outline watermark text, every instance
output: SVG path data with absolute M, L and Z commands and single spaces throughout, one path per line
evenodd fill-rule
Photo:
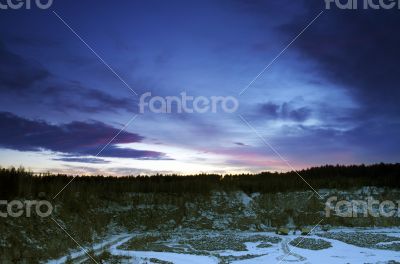
M 35 7 L 35 8 L 44 9 L 48 9 L 52 6 L 53 2 L 53 0 L 0 0 L 0 9 L 6 10 L 9 9 L 15 10 L 20 9 L 31 9 Z
M 25 201 L 15 200 L 10 201 L 4 200 L 0 200 L 0 217 L 3 218 L 11 217 L 15 218 L 22 217 L 30 217 L 34 214 L 40 217 L 44 218 L 49 216 L 52 214 L 53 208 L 52 204 L 48 201 L 44 200 L 23 200 Z
M 149 92 L 148 92 L 141 95 L 139 103 L 139 112 L 142 114 L 147 111 L 153 113 L 161 114 L 184 113 L 216 113 L 220 112 L 227 113 L 232 113 L 236 112 L 239 106 L 238 100 L 232 96 L 213 96 L 209 97 L 201 96 L 191 96 L 184 92 L 180 93 L 180 96 L 168 96 L 164 97 L 158 96 L 154 96 Z
M 325 204 L 325 216 L 329 217 L 333 216 L 346 217 L 400 217 L 400 200 L 396 201 L 392 201 L 388 200 L 382 201 L 377 200 L 372 197 L 368 197 L 363 200 L 340 200 L 335 196 L 328 198 Z
M 382 9 L 386 10 L 395 8 L 400 9 L 400 0 L 325 0 L 326 8 L 327 9 L 337 8 L 339 9 L 346 10 L 371 9 L 378 10 Z

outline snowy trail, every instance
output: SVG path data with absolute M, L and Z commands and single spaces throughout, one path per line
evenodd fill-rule
M 124 243 L 131 239 L 134 235 L 122 234 L 120 235 L 112 236 L 112 237 L 108 239 L 103 242 L 96 244 L 93 247 L 93 251 L 94 249 L 95 253 L 99 253 L 104 249 L 110 248 L 114 245 L 120 246 L 119 245 Z M 90 259 L 89 258 L 86 253 L 83 249 L 80 249 L 80 250 L 71 254 L 71 257 L 75 262 L 80 263 L 88 259 Z M 65 256 L 58 259 L 48 261 L 47 264 L 61 264 L 65 263 L 68 257 L 69 256 Z M 85 250 L 88 251 L 87 247 Z
M 307 260 L 307 258 L 295 253 L 293 253 L 289 247 L 289 242 L 292 240 L 287 238 L 281 242 L 281 247 L 284 254 L 284 255 L 278 257 L 277 259 L 282 262 L 299 262 Z M 291 258 L 292 256 L 292 260 Z

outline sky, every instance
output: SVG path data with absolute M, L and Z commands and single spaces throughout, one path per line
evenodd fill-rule
M 400 38 L 397 27 L 400 21 L 400 10 L 356 10 L 326 9 L 324 1 L 316 0 L 281 1 L 263 0 L 161 1 L 157 0 L 135 1 L 122 0 L 117 2 L 88 0 L 76 1 L 55 1 L 49 9 L 30 8 L 0 10 L 0 163 L 1 167 L 22 166 L 36 172 L 53 172 L 77 174 L 135 175 L 140 174 L 254 173 L 262 171 L 284 171 L 328 164 L 368 164 L 382 162 L 399 162 L 400 130 L 399 78 Z M 209 98 L 216 97 L 233 98 L 238 104 L 236 111 L 179 112 L 174 108 L 169 113 L 156 113 L 148 108 L 140 112 L 139 102 L 146 92 L 155 98 L 180 97 L 182 93 L 195 97 Z

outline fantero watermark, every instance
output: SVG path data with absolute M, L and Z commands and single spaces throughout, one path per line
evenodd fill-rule
M 372 9 L 377 10 L 382 9 L 386 9 L 386 10 L 395 8 L 400 9 L 400 0 L 325 0 L 326 8 L 327 10 L 332 9 L 332 5 L 339 9 L 345 10 Z
M 184 92 L 180 93 L 180 96 L 168 96 L 164 97 L 158 96 L 154 96 L 149 92 L 148 92 L 141 95 L 139 103 L 139 112 L 143 114 L 147 111 L 158 114 L 187 113 L 216 113 L 221 112 L 228 113 L 232 113 L 236 112 L 239 106 L 239 102 L 234 96 L 213 96 L 209 97 L 201 96 L 191 96 Z
M 382 201 L 377 200 L 372 197 L 368 197 L 363 200 L 340 200 L 335 196 L 328 198 L 325 204 L 325 217 L 331 217 L 332 215 L 342 217 L 382 217 L 400 217 L 400 200 L 394 201 L 388 200 Z
M 22 217 L 31 217 L 34 213 L 38 216 L 43 218 L 48 217 L 52 214 L 53 208 L 52 204 L 48 201 L 44 200 L 23 200 L 25 201 L 15 200 L 10 201 L 4 200 L 0 200 L 0 217 L 3 218 L 11 217 L 15 218 Z
M 6 10 L 9 9 L 17 10 L 18 9 L 30 9 L 35 8 L 44 9 L 48 9 L 52 6 L 53 2 L 53 0 L 0 0 L 0 9 Z

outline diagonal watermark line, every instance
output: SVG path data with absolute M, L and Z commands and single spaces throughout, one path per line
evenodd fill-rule
M 270 66 L 272 66 L 277 59 L 286 52 L 286 51 L 302 34 L 319 18 L 324 12 L 324 10 L 323 10 L 296 36 L 278 55 L 256 76 L 239 94 L 239 96 L 240 96 L 245 93 L 248 88 L 267 70 Z
M 98 157 L 104 150 L 107 147 L 117 138 L 120 134 L 121 133 L 135 120 L 138 116 L 136 113 L 126 124 L 109 142 L 93 157 Z M 77 177 L 76 175 L 58 192 L 53 198 L 53 199 L 57 198 L 60 193 L 64 191 L 64 189 Z
M 97 264 L 99 264 L 89 253 L 86 249 L 79 244 L 67 231 L 58 223 L 55 219 L 51 218 L 58 226 L 61 230 L 62 230 L 77 244 L 85 253 L 87 255 Z
M 285 255 L 282 258 L 278 263 L 279 264 L 283 262 L 286 257 L 292 253 L 292 250 L 288 250 L 290 251 Z M 321 219 L 310 231 L 310 233 L 314 231 L 313 230 L 319 226 L 324 219 Z M 304 241 L 305 237 L 304 237 L 294 246 L 296 247 Z
M 102 148 L 95 156 L 96 157 L 102 153 L 104 149 L 110 145 L 115 139 L 116 138 L 120 135 L 120 133 L 124 131 L 138 116 L 136 113 L 117 134 Z
M 52 11 L 57 18 L 77 37 L 81 42 L 85 44 L 88 49 L 108 68 L 121 82 L 137 96 L 139 95 L 131 88 L 131 87 L 107 62 L 103 60 L 97 52 L 93 50 L 91 46 L 71 27 L 56 11 Z
M 283 157 L 269 142 L 254 128 L 243 116 L 239 114 L 238 116 L 263 142 L 266 146 L 267 146 L 283 161 L 290 167 L 292 171 L 296 173 L 318 196 L 321 199 L 323 199 L 317 191 L 300 175 L 288 161 L 284 158 Z

